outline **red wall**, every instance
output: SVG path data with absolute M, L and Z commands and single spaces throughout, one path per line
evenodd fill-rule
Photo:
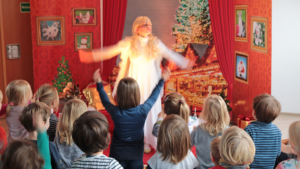
M 100 9 L 100 1 L 96 0 L 30 0 L 31 8 L 31 18 L 32 40 L 33 57 L 34 71 L 34 90 L 37 90 L 38 87 L 45 83 L 51 83 L 57 73 L 58 62 L 61 58 L 64 55 L 69 62 L 69 66 L 72 74 L 76 84 L 79 84 L 81 89 L 85 88 L 92 80 L 92 74 L 99 66 L 100 68 L 100 63 L 94 64 L 84 64 L 80 63 L 78 53 L 74 49 L 74 33 L 93 32 L 93 48 L 100 48 Z M 66 36 L 66 45 L 60 46 L 37 46 L 36 23 L 36 16 L 65 16 Z M 96 8 L 97 12 L 97 26 L 72 26 L 72 7 L 91 7 Z
M 235 122 L 238 115 L 252 116 L 252 101 L 255 96 L 264 93 L 271 93 L 271 70 L 272 32 L 272 0 L 235 0 L 235 5 L 247 5 L 248 14 L 247 18 L 248 26 L 247 30 L 248 42 L 241 42 L 235 41 L 234 46 L 235 51 L 243 52 L 249 54 L 249 83 L 247 84 L 234 80 L 233 87 L 233 101 L 232 99 L 233 107 L 233 121 Z M 260 16 L 268 18 L 268 53 L 266 54 L 253 51 L 250 49 L 251 29 L 251 16 Z

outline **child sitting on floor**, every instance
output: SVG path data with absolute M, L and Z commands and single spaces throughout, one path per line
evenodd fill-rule
M 256 152 L 255 157 L 253 162 L 250 166 L 251 169 L 259 169 L 263 168 L 268 169 L 273 169 L 275 164 L 276 157 L 280 155 L 281 151 L 281 132 L 275 124 L 272 124 L 272 120 L 273 122 L 279 114 L 281 110 L 281 106 L 278 100 L 274 97 L 268 94 L 263 94 L 256 96 L 253 100 L 253 117 L 258 121 L 254 121 L 244 129 L 250 135 L 254 142 L 256 148 Z
M 52 85 L 48 84 L 43 84 L 45 85 L 40 86 L 36 93 L 36 99 L 37 101 L 45 103 L 51 110 L 50 121 L 50 126 L 48 130 L 47 129 L 47 133 L 49 136 L 49 140 L 53 142 L 55 137 L 56 129 L 57 124 L 58 120 L 57 116 L 54 113 L 58 110 L 59 100 L 58 93 L 56 89 Z
M 20 121 L 29 134 L 27 138 L 27 140 L 28 140 L 36 144 L 37 144 L 37 136 L 38 132 L 37 128 L 33 125 L 33 117 L 37 114 L 41 115 L 43 119 L 44 124 L 43 124 L 46 129 L 50 128 L 49 127 L 49 120 L 51 112 L 51 111 L 46 104 L 38 102 L 34 102 L 24 108 L 20 114 L 20 118 L 19 116 Z M 53 142 L 49 142 L 49 146 L 51 158 L 51 165 L 53 169 L 60 168 L 61 166 L 61 158 L 54 143 Z
M 157 151 L 151 158 L 148 163 L 147 169 L 192 169 L 196 167 L 199 163 L 193 153 L 190 151 L 191 147 L 190 135 L 187 124 L 180 116 L 172 114 L 167 116 L 163 121 L 159 129 Z
M 219 145 L 221 137 L 216 137 L 211 141 L 210 148 L 211 150 L 210 157 L 212 161 L 215 165 L 214 167 L 210 168 L 211 169 L 223 169 L 223 167 L 219 166 L 219 162 L 221 158 L 220 156 Z
M 162 86 L 163 88 L 164 81 L 168 79 L 170 75 L 170 71 L 165 70 L 162 75 L 162 79 L 160 80 L 150 96 L 144 103 L 140 105 L 140 92 L 138 83 L 132 78 L 124 78 L 119 82 L 116 95 L 116 99 L 118 106 L 112 105 L 108 97 L 103 88 L 103 84 L 101 82 L 101 78 L 98 70 L 94 74 L 94 80 L 97 84 L 97 88 L 102 102 L 105 108 L 110 115 L 114 123 L 114 129 L 112 141 L 110 149 L 110 156 L 116 159 L 124 168 L 133 169 L 139 169 L 143 168 L 144 139 L 144 127 L 145 121 L 149 112 L 156 101 L 160 93 Z
M 248 168 L 248 164 L 252 162 L 254 158 L 255 152 L 255 146 L 253 141 L 249 135 L 242 129 L 239 128 L 235 126 L 232 126 L 225 131 L 221 137 L 219 148 L 221 159 L 220 163 L 218 164 L 221 166 L 225 169 L 246 169 Z
M 65 105 L 60 118 L 58 122 L 57 127 L 56 136 L 54 142 L 55 143 L 60 154 L 61 155 L 63 164 L 63 168 L 71 168 L 71 163 L 72 165 L 73 161 L 80 157 L 80 156 L 85 153 L 81 151 L 76 144 L 74 144 L 72 136 L 73 124 L 76 119 L 80 117 L 83 113 L 87 111 L 87 107 L 85 103 L 81 100 L 77 99 L 73 99 L 68 101 Z
M 175 93 L 171 93 L 165 96 L 164 104 L 164 108 L 162 112 L 158 115 L 159 117 L 157 121 L 154 125 L 153 127 L 152 134 L 157 137 L 158 135 L 159 128 L 163 120 L 167 115 L 174 114 L 178 115 L 183 118 L 186 123 L 188 124 L 189 119 L 190 109 L 186 102 L 184 97 L 178 93 L 174 92 Z
M 15 80 L 11 82 L 10 82 L 6 88 L 6 95 L 8 99 L 8 104 L 6 110 L 6 121 L 9 128 L 9 131 L 8 142 L 10 142 L 14 140 L 26 138 L 28 136 L 28 132 L 26 130 L 22 125 L 19 120 L 19 116 L 24 107 L 30 104 L 32 97 L 32 93 L 31 88 L 28 82 L 24 80 Z
M 289 143 L 291 146 L 292 153 L 291 151 L 290 153 L 297 155 L 297 158 L 293 158 L 285 161 L 283 161 L 277 165 L 276 169 L 299 169 L 300 167 L 300 121 L 296 121 L 291 124 L 289 128 Z
M 108 147 L 110 140 L 109 127 L 108 122 L 105 116 L 97 111 L 88 111 L 83 114 L 74 122 L 73 126 L 72 137 L 75 143 L 85 154 L 80 157 L 72 163 L 72 169 L 92 168 L 97 169 L 124 169 L 114 158 L 107 157 L 103 154 L 103 150 L 104 150 Z
M 191 134 L 191 141 L 193 146 L 194 144 L 196 148 L 197 158 L 200 164 L 197 168 L 198 169 L 206 169 L 210 168 L 214 166 L 214 164 L 211 160 L 209 155 L 211 151 L 210 150 L 210 146 L 211 142 L 214 138 L 222 135 L 222 134 L 229 125 L 230 121 L 229 113 L 228 113 L 226 105 L 223 99 L 219 96 L 215 95 L 211 95 L 206 98 L 203 105 L 203 110 L 201 114 L 200 113 L 200 118 L 204 120 L 205 122 L 199 125 Z

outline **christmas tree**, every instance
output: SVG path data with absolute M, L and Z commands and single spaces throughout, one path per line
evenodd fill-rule
M 69 69 L 68 60 L 65 60 L 65 56 L 63 56 L 61 60 L 62 61 L 58 61 L 59 65 L 57 69 L 58 73 L 55 77 L 56 78 L 52 81 L 53 83 L 53 85 L 57 90 L 60 96 L 62 94 L 63 90 L 67 84 L 69 82 L 73 82 L 72 75 Z
M 180 0 L 180 6 L 176 12 L 176 19 L 178 23 L 172 26 L 173 31 L 172 35 L 176 36 L 176 44 L 172 46 L 173 50 L 177 52 L 183 52 L 189 43 L 205 44 L 209 44 L 213 39 L 211 27 L 211 22 L 209 13 L 209 9 L 208 0 Z
M 219 94 L 218 95 L 223 98 L 223 99 L 226 104 L 228 112 L 231 112 L 232 110 L 232 108 L 230 106 L 230 100 L 226 100 L 227 96 L 225 95 L 224 88 L 223 88 L 221 93 Z

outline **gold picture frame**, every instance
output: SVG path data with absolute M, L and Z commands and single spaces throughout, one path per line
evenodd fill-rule
M 66 44 L 65 25 L 65 17 L 63 16 L 37 16 L 36 18 L 37 38 L 37 45 L 40 46 L 51 46 L 64 45 Z
M 248 24 L 247 15 L 248 17 L 247 10 L 247 5 L 236 5 L 235 8 L 235 34 L 234 32 L 235 39 L 236 41 L 247 42 L 248 36 Z
M 268 18 L 264 17 L 260 17 L 252 16 L 251 19 L 251 50 L 267 54 L 268 52 Z
M 75 33 L 74 35 L 75 39 L 74 37 L 75 47 L 75 51 L 78 51 L 79 49 L 86 50 L 92 50 L 93 48 L 93 34 L 91 33 Z
M 235 51 L 234 64 L 234 76 L 235 80 L 248 84 L 249 82 L 249 55 L 246 53 L 241 52 L 237 51 Z
M 72 20 L 73 26 L 93 26 L 97 25 L 96 20 L 97 13 L 96 12 L 96 8 L 72 8 Z

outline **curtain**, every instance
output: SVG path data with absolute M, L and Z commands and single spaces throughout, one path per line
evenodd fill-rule
M 224 77 L 228 84 L 228 90 L 227 99 L 232 101 L 232 94 L 234 74 L 234 65 L 233 61 L 234 57 L 234 0 L 209 0 L 209 6 L 210 12 L 211 22 L 216 50 L 218 59 L 219 60 L 220 68 Z
M 103 15 L 103 47 L 113 45 L 117 43 L 118 41 L 122 39 L 123 32 L 124 28 L 125 20 L 127 5 L 127 0 L 103 0 L 103 10 L 104 8 Z M 115 57 L 109 60 L 103 61 L 103 72 L 100 76 L 104 79 L 103 80 L 108 82 L 108 78 L 111 74 L 114 67 L 116 63 L 117 57 Z

